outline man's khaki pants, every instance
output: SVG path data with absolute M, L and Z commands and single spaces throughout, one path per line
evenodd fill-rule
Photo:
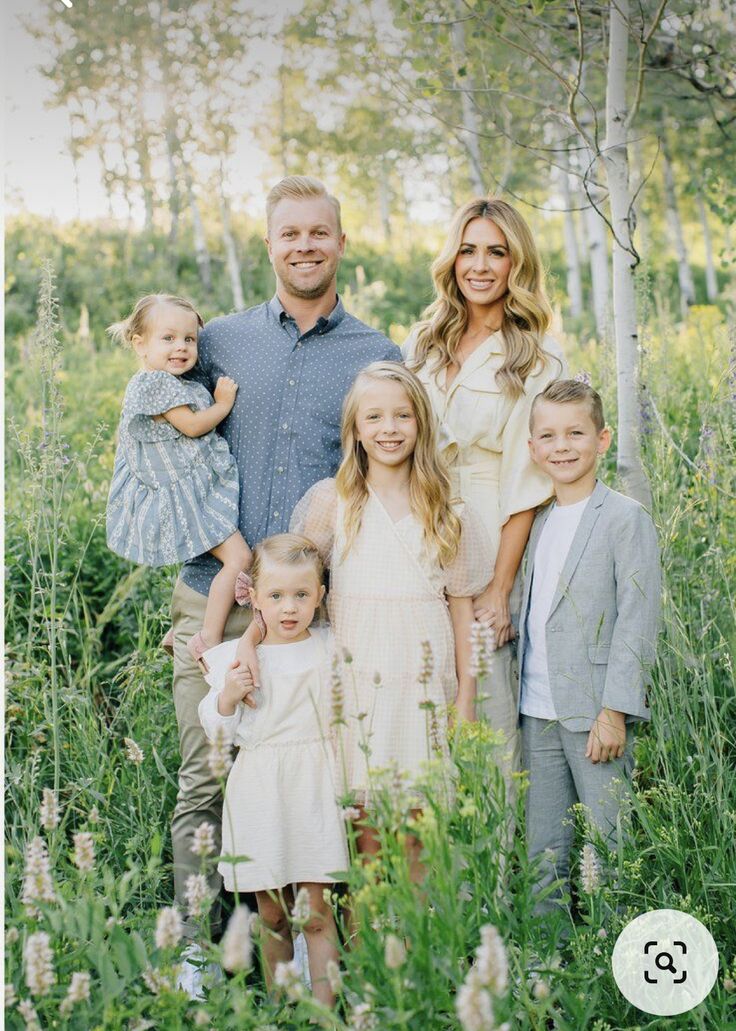
M 187 914 L 185 895 L 186 880 L 189 876 L 200 872 L 202 860 L 191 851 L 193 834 L 201 823 L 207 821 L 215 828 L 216 856 L 220 848 L 222 797 L 220 785 L 212 776 L 208 763 L 209 746 L 198 717 L 198 705 L 209 689 L 197 665 L 186 647 L 188 639 L 202 628 L 207 597 L 191 589 L 178 578 L 172 597 L 172 620 L 175 639 L 173 693 L 179 735 L 180 759 L 177 800 L 171 823 L 175 893 L 176 901 L 182 913 Z M 225 640 L 241 636 L 251 620 L 251 608 L 233 607 L 225 631 Z M 209 877 L 210 892 L 216 900 L 221 886 L 221 876 L 214 870 Z M 215 901 L 210 914 L 213 934 L 218 932 L 220 919 L 219 904 Z M 192 937 L 196 932 L 196 923 L 186 918 L 185 935 Z

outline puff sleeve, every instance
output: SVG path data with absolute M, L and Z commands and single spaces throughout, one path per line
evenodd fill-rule
M 334 478 L 327 478 L 319 481 L 310 488 L 295 506 L 290 522 L 290 532 L 302 535 L 310 540 L 315 544 L 326 567 L 331 565 L 334 542 L 337 513 L 337 495 Z
M 550 382 L 567 375 L 567 366 L 559 346 L 548 336 L 544 341 L 546 356 L 544 364 L 527 377 L 523 393 L 516 401 L 502 432 L 499 505 L 502 527 L 513 514 L 537 507 L 549 499 L 553 492 L 552 481 L 532 462 L 528 447 L 530 413 L 533 400 Z
M 194 409 L 198 408 L 194 385 L 164 371 L 154 371 L 139 374 L 132 379 L 126 392 L 123 409 L 128 431 L 133 438 L 142 441 L 158 441 L 180 436 L 180 432 L 168 423 L 155 422 L 152 417 L 165 413 L 173 408 L 185 405 Z
M 460 519 L 462 526 L 461 538 L 458 553 L 452 564 L 447 568 L 445 588 L 448 595 L 455 597 L 472 597 L 482 593 L 490 580 L 494 557 L 492 542 L 480 516 L 469 503 L 460 503 L 455 506 L 455 511 Z

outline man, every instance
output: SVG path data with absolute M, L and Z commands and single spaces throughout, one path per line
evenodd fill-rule
M 211 320 L 199 337 L 199 367 L 202 380 L 211 390 L 219 376 L 231 376 L 239 385 L 235 406 L 220 428 L 236 460 L 240 477 L 240 531 L 251 548 L 266 536 L 287 531 L 292 510 L 305 491 L 320 479 L 334 475 L 340 460 L 340 422 L 342 402 L 357 372 L 375 360 L 401 360 L 400 350 L 382 334 L 345 312 L 336 290 L 336 273 L 346 245 L 337 201 L 316 178 L 292 175 L 279 182 L 268 195 L 266 243 L 278 286 L 272 300 L 243 312 Z M 180 742 L 179 789 L 172 824 L 176 900 L 187 915 L 186 881 L 200 870 L 200 858 L 191 851 L 195 829 L 205 821 L 213 825 L 218 843 L 221 818 L 221 789 L 209 770 L 207 742 L 196 711 L 208 688 L 185 643 L 201 626 L 209 585 L 219 565 L 211 555 L 204 555 L 185 564 L 171 600 L 175 640 L 174 695 Z M 226 639 L 241 635 L 251 616 L 243 609 L 232 611 L 225 632 Z M 221 877 L 211 874 L 210 891 L 217 894 Z M 187 918 L 184 929 L 191 938 L 197 926 Z M 219 915 L 215 908 L 211 913 L 213 930 L 217 930 Z

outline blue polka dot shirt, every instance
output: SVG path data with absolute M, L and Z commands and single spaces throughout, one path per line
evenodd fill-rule
M 232 412 L 218 427 L 236 460 L 240 478 L 239 530 L 251 548 L 266 536 L 288 531 L 291 514 L 300 497 L 318 480 L 335 475 L 341 457 L 340 428 L 342 402 L 359 370 L 376 360 L 401 360 L 400 349 L 381 333 L 346 312 L 339 298 L 329 317 L 321 317 L 313 328 L 301 335 L 295 320 L 286 312 L 276 294 L 271 301 L 245 311 L 211 320 L 199 335 L 199 361 L 192 374 L 212 391 L 219 376 L 230 376 L 239 386 Z M 185 563 L 181 575 L 186 585 L 205 595 L 220 564 L 209 553 Z

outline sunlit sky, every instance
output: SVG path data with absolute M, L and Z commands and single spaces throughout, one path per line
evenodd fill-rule
M 77 218 L 92 219 L 109 217 L 108 202 L 101 180 L 99 159 L 92 153 L 85 154 L 78 163 L 79 190 L 75 186 L 73 165 L 66 146 L 71 131 L 67 111 L 52 106 L 53 85 L 38 69 L 51 57 L 51 43 L 39 44 L 24 27 L 23 21 L 39 23 L 51 13 L 63 18 L 66 8 L 62 0 L 2 0 L 4 95 L 5 104 L 4 152 L 5 208 L 8 214 L 24 210 L 65 221 Z M 247 122 L 257 101 L 250 112 L 244 112 L 228 174 L 232 206 L 259 215 L 263 210 L 266 192 L 277 171 L 253 138 Z M 435 221 L 440 214 L 435 193 L 424 183 L 418 183 L 410 191 L 412 217 L 421 222 Z M 299 7 L 299 0 L 253 0 L 254 10 L 266 6 L 270 12 L 286 12 Z M 270 49 L 261 47 L 258 57 L 275 67 L 280 54 L 275 43 Z M 113 211 L 115 217 L 123 218 L 128 210 L 120 197 Z M 267 78 L 261 84 L 260 95 L 266 100 L 272 87 Z M 132 209 L 134 220 L 142 222 L 143 212 L 140 205 Z M 77 9 L 88 0 L 70 0 Z

